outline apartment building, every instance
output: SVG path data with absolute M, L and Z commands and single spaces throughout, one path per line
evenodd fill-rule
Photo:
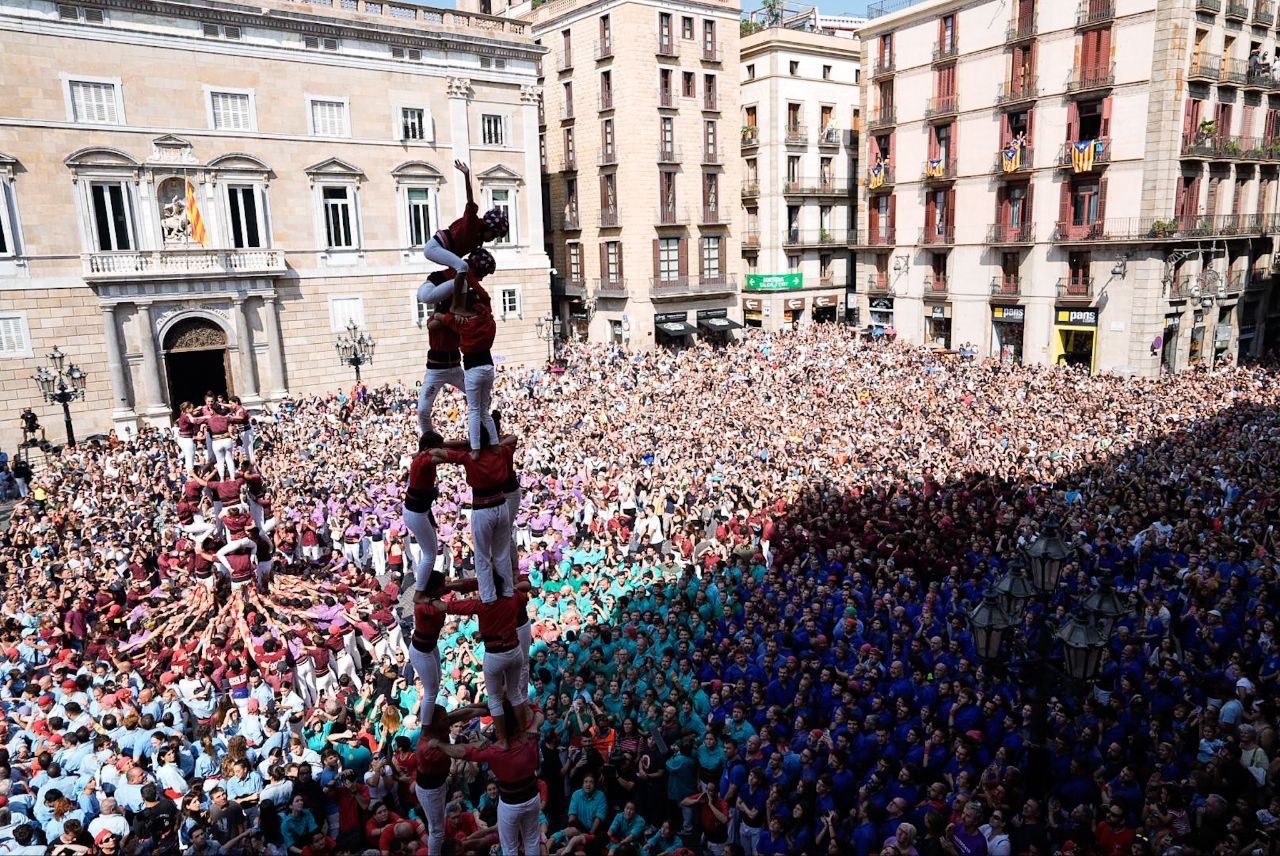
M 860 118 L 859 43 L 852 30 L 820 29 L 805 19 L 801 25 L 765 26 L 742 38 L 740 60 L 742 125 L 740 133 L 744 227 L 741 244 L 744 267 L 742 306 L 745 325 L 770 329 L 845 319 L 854 282 L 853 256 L 847 240 L 854 212 Z
M 861 156 L 865 195 L 856 236 L 863 319 L 878 328 L 892 328 L 908 340 L 953 348 L 972 342 L 981 352 L 1011 362 L 1082 365 L 1094 370 L 1152 375 L 1257 352 L 1280 330 L 1266 318 L 1275 310 L 1272 254 L 1277 224 L 1276 178 L 1280 159 L 1280 76 L 1265 58 L 1277 55 L 1274 2 L 1115 0 L 972 2 L 933 0 L 878 17 L 863 28 L 865 127 Z
M 669 2 L 553 0 L 533 8 L 529 2 L 512 6 L 502 13 L 532 24 L 534 38 L 549 51 L 542 64 L 543 107 L 541 145 L 549 247 L 554 268 L 553 295 L 569 336 L 619 343 L 633 349 L 686 345 L 699 337 L 723 340 L 738 327 L 740 208 L 734 196 L 742 180 L 733 124 L 739 113 L 736 63 L 739 49 L 738 8 L 726 2 L 682 0 Z
M 37 405 L 53 440 L 61 433 L 54 406 L 42 406 L 31 376 L 55 343 L 88 373 L 87 400 L 72 407 L 81 433 L 132 428 L 140 419 L 164 423 L 181 400 L 198 399 L 206 389 L 239 395 L 251 406 L 292 394 L 336 390 L 354 379 L 335 354 L 335 336 L 352 320 L 377 341 L 374 361 L 362 371 L 368 383 L 420 378 L 426 354 L 425 312 L 414 292 L 431 267 L 420 255 L 427 238 L 461 211 L 465 196 L 453 160 L 470 162 L 479 204 L 506 206 L 513 224 L 509 239 L 495 247 L 499 271 L 488 281 L 500 319 L 497 352 L 506 365 L 538 360 L 545 351 L 533 332 L 534 320 L 550 310 L 539 180 L 536 67 L 539 54 L 526 23 L 470 13 L 364 0 L 263 0 L 251 7 L 192 0 L 105 0 L 89 3 L 0 0 L 0 57 L 11 84 L 0 91 L 0 385 L 10 406 Z M 0 447 L 13 443 L 17 421 L 4 419 Z

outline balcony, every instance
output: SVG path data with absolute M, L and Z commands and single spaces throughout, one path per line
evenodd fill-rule
M 890 292 L 891 288 L 888 274 L 873 274 L 868 277 L 866 283 L 866 291 L 870 294 L 886 294 Z
M 839 147 L 842 143 L 844 130 L 833 126 L 827 126 L 819 131 L 818 136 L 817 143 L 819 147 Z
M 892 55 L 888 57 L 882 57 L 874 62 L 871 71 L 871 76 L 873 80 L 879 78 L 889 76 L 895 73 L 895 59 Z
M 604 60 L 612 58 L 614 54 L 612 39 L 597 40 L 595 44 L 596 48 L 595 55 L 596 60 Z
M 701 164 L 711 166 L 723 164 L 724 160 L 722 150 L 717 146 L 711 146 L 703 145 Z
M 580 217 L 579 210 L 575 207 L 565 209 L 562 215 L 561 221 L 562 225 L 562 230 L 569 231 L 575 231 L 580 230 Z
M 673 109 L 677 107 L 676 98 L 674 94 L 674 90 L 668 89 L 666 90 L 660 89 L 658 93 L 658 105 L 660 109 Z
M 1242 22 L 1248 18 L 1249 14 L 1248 4 L 1239 0 L 1229 0 L 1226 4 L 1225 16 L 1227 20 L 1234 20 Z
M 837 198 L 849 196 L 849 189 L 847 182 L 843 179 L 839 180 L 829 177 L 790 179 L 784 182 L 783 193 L 788 196 L 812 196 Z
M 1093 277 L 1083 277 L 1073 276 L 1059 279 L 1057 285 L 1057 298 L 1059 302 L 1068 303 L 1087 304 L 1093 301 L 1095 294 L 1095 282 Z
M 576 152 L 566 152 L 561 154 L 560 163 L 561 171 L 577 171 Z
M 743 234 L 742 243 L 742 248 L 743 252 L 758 252 L 760 247 L 760 234 L 758 230 L 749 230 Z
M 996 275 L 991 282 L 991 299 L 996 300 L 1017 300 L 1021 295 L 1021 277 L 1012 275 Z
M 847 236 L 844 230 L 829 230 L 825 229 L 811 230 L 804 230 L 792 229 L 787 232 L 783 242 L 785 247 L 823 247 L 847 244 Z
M 1110 138 L 1101 138 L 1090 141 L 1068 141 L 1060 148 L 1057 160 L 1058 167 L 1068 169 L 1082 173 L 1098 171 L 1110 163 Z M 1093 148 L 1092 159 L 1087 168 L 1075 169 L 1076 143 L 1084 143 L 1093 142 Z M 1088 158 L 1081 158 L 1081 167 L 1085 166 Z
M 896 229 L 892 227 L 879 226 L 865 231 L 849 232 L 849 245 L 853 247 L 885 251 L 896 247 Z
M 250 276 L 282 272 L 286 270 L 284 251 L 268 249 L 200 250 L 166 250 L 135 252 L 104 252 L 89 254 L 82 257 L 84 279 L 92 281 L 130 280 L 179 276 L 193 278 Z
M 890 166 L 886 165 L 881 167 L 880 175 L 877 177 L 873 170 L 868 170 L 867 187 L 869 192 L 874 192 L 892 187 L 895 183 L 895 176 L 894 169 Z
M 1140 243 L 1195 241 L 1210 239 L 1250 238 L 1264 234 L 1264 216 L 1255 214 L 1228 214 L 1215 216 L 1194 216 L 1166 220 L 1158 218 L 1118 218 L 1095 221 L 1091 223 L 1058 222 L 1052 239 L 1058 243 Z
M 571 50 L 563 50 L 560 56 L 558 66 L 558 71 L 562 72 L 571 71 L 573 67 L 573 60 Z
M 943 96 L 937 96 L 929 99 L 925 112 L 925 120 L 940 120 L 954 116 L 958 113 L 958 96 L 954 94 Z
M 931 274 L 927 274 L 923 279 L 924 298 L 936 297 L 945 297 L 948 292 L 948 284 L 947 277 Z
M 1009 27 L 1006 32 L 1006 44 L 1011 46 L 1030 39 L 1036 35 L 1036 21 L 1033 15 L 1027 18 L 1014 21 Z
M 680 159 L 679 148 L 671 144 L 660 143 L 657 152 L 657 162 L 663 164 L 679 163 Z
M 717 97 L 714 93 L 710 93 L 703 96 L 702 110 L 708 112 L 719 112 L 718 101 Z
M 1030 223 L 1015 224 L 1003 223 L 997 223 L 989 226 L 987 237 L 987 243 L 993 245 L 1028 245 L 1034 243 L 1034 225 Z
M 1034 148 L 1030 146 L 1022 146 L 1017 149 L 1017 155 L 1007 158 L 1005 154 L 1006 150 L 1001 150 L 996 153 L 993 166 L 993 172 L 999 175 L 1022 175 L 1031 171 L 1034 163 Z
M 618 209 L 614 208 L 602 208 L 599 212 L 599 218 L 600 228 L 614 228 L 618 227 L 620 222 Z
M 1275 19 L 1274 4 L 1268 0 L 1257 0 L 1254 7 L 1253 17 L 1253 21 L 1255 25 L 1269 28 L 1274 25 Z
M 610 111 L 614 109 L 613 99 L 611 91 L 602 91 L 600 94 L 598 108 L 598 112 L 603 112 Z
M 582 298 L 586 296 L 585 282 L 580 279 L 576 280 L 570 280 L 562 276 L 553 276 L 551 280 L 551 292 L 554 297 L 563 297 Z
M 1018 81 L 1006 81 L 999 86 L 995 102 L 997 107 L 1011 107 L 1035 100 L 1038 96 L 1037 80 L 1032 77 Z
M 1221 11 L 1222 5 L 1221 0 L 1196 0 L 1195 9 L 1196 13 L 1205 13 L 1215 15 Z
M 953 38 L 950 44 L 936 44 L 932 53 L 932 63 L 939 64 L 953 60 L 958 57 L 958 42 Z
M 680 297 L 689 295 L 731 292 L 737 291 L 736 277 L 721 275 L 678 276 L 673 278 L 650 277 L 651 296 L 656 299 Z
M 1223 63 L 1219 84 L 1227 86 L 1245 86 L 1250 82 L 1249 63 L 1245 60 L 1229 59 Z M 1256 83 L 1250 88 L 1257 88 Z
M 920 230 L 918 243 L 922 245 L 935 246 L 951 246 L 955 244 L 954 227 L 951 223 L 939 226 L 924 227 Z
M 1103 66 L 1079 67 L 1074 69 L 1066 84 L 1066 93 L 1071 94 L 1080 94 L 1112 87 L 1115 81 L 1114 64 Z
M 561 118 L 562 121 L 572 121 L 575 117 L 574 105 L 572 101 L 563 103 L 562 107 Z
M 786 145 L 807 145 L 808 140 L 807 135 L 807 127 L 802 124 L 790 124 L 785 128 L 784 135 L 784 141 Z
M 743 199 L 758 197 L 760 190 L 760 184 L 757 178 L 756 180 L 745 180 L 742 182 L 741 195 Z
M 1188 76 L 1188 81 L 1216 82 L 1222 77 L 1222 60 L 1219 56 L 1202 53 L 1193 57 Z
M 1225 294 L 1229 297 L 1237 297 L 1245 291 L 1248 285 L 1249 276 L 1247 271 L 1236 271 L 1230 273 L 1225 284 Z
M 679 54 L 679 47 L 678 42 L 674 39 L 666 39 L 660 38 L 657 44 L 655 53 L 660 58 L 678 58 Z
M 1115 0 L 1081 0 L 1078 9 L 1076 21 L 1076 28 L 1084 28 L 1107 23 L 1115 18 Z
M 606 298 L 626 298 L 628 295 L 625 278 L 616 278 L 612 279 L 594 279 L 594 293 L 597 297 Z
M 682 226 L 688 224 L 688 216 L 680 209 L 674 206 L 660 206 L 656 213 L 656 225 L 661 226 Z
M 956 164 L 954 159 L 929 159 L 924 162 L 922 173 L 922 180 L 926 183 L 939 183 L 953 181 L 956 177 Z
M 598 166 L 609 166 L 616 165 L 617 161 L 617 152 L 616 148 L 606 150 L 602 148 L 598 160 Z
M 889 108 L 882 108 L 877 111 L 872 112 L 867 119 L 867 126 L 868 130 L 872 130 L 890 126 L 896 124 L 896 110 L 891 107 Z
M 718 206 L 704 204 L 702 208 L 702 217 L 700 221 L 702 225 L 726 225 L 729 221 L 728 212 Z
M 1176 278 L 1169 284 L 1166 299 L 1170 301 L 1184 301 L 1192 297 L 1198 289 L 1199 275 L 1183 275 Z
M 750 147 L 758 146 L 759 142 L 759 126 L 750 125 L 748 126 L 743 126 L 741 130 L 741 147 L 745 148 Z
M 719 44 L 708 44 L 704 43 L 702 47 L 701 56 L 701 61 L 709 63 L 722 63 L 722 52 Z

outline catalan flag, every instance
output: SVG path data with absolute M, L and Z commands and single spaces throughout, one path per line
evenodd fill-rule
M 868 188 L 873 190 L 882 187 L 885 181 L 885 168 L 882 164 L 878 164 L 871 168 L 868 183 Z
M 1091 140 L 1071 142 L 1071 154 L 1073 170 L 1076 173 L 1088 172 L 1092 170 L 1094 162 L 1096 140 Z
M 1002 156 L 1001 161 L 1003 172 L 1007 173 L 1011 173 L 1020 169 L 1022 165 L 1021 148 L 1018 144 L 1014 143 L 1002 150 Z
M 186 181 L 185 206 L 186 213 L 190 226 L 191 238 L 203 246 L 208 245 L 208 235 L 197 202 L 194 188 L 190 181 Z
M 945 172 L 942 159 L 929 159 L 926 165 L 926 175 L 929 177 L 942 177 Z

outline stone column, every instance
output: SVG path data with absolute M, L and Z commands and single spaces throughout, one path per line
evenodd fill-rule
M 240 364 L 241 385 L 242 391 L 240 397 L 246 406 L 261 404 L 261 400 L 259 396 L 255 371 L 253 348 L 249 333 L 250 328 L 247 304 L 244 298 L 237 297 L 232 299 L 234 320 Z
M 137 418 L 129 401 L 128 386 L 124 366 L 119 334 L 116 322 L 114 305 L 100 306 L 103 319 L 107 360 L 110 378 L 113 410 L 112 417 L 115 423 L 132 422 Z
M 524 128 L 524 172 L 526 176 L 541 176 L 538 116 L 538 109 L 543 93 L 542 86 L 521 86 L 522 122 Z M 537 256 L 544 253 L 544 233 L 543 212 L 540 194 L 532 191 L 533 184 L 531 178 L 525 192 L 521 194 L 521 202 L 524 210 L 521 215 L 524 228 L 520 237 L 521 243 L 527 246 L 529 255 Z M 579 186 L 580 206 L 584 189 Z
M 145 406 L 144 415 L 149 419 L 158 423 L 167 416 L 168 410 L 162 387 L 156 346 L 153 320 L 150 303 L 138 303 L 137 307 L 144 387 Z
M 447 81 L 447 92 L 449 101 L 452 148 L 454 158 L 470 165 L 470 133 L 468 103 L 471 91 L 471 82 L 468 78 L 449 77 Z M 456 211 L 460 213 L 466 205 L 466 195 L 465 182 L 461 180 L 461 176 L 451 173 L 455 178 L 455 193 Z M 444 222 L 452 222 L 453 216 L 443 216 Z M 477 199 L 478 204 L 483 204 Z
M 271 390 L 269 398 L 278 401 L 287 393 L 281 336 L 279 329 L 278 308 L 278 298 L 274 295 L 269 295 L 263 298 L 264 326 L 268 344 L 268 358 L 271 375 Z

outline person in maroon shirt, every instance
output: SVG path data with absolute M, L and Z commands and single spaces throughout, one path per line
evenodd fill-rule
M 418 452 L 411 462 L 402 510 L 403 520 L 416 539 L 421 556 L 414 569 L 415 585 L 419 591 L 426 590 L 428 577 L 435 568 L 438 546 L 438 539 L 431 505 L 437 494 L 437 463 L 431 453 L 432 448 L 439 448 L 444 445 L 443 436 L 429 429 L 423 433 L 419 441 Z
M 426 371 L 418 400 L 419 433 L 426 433 L 433 429 L 432 412 L 436 398 L 446 384 L 465 394 L 465 377 L 458 333 L 447 327 L 428 325 L 429 346 Z M 472 270 L 457 275 L 453 268 L 434 272 L 418 290 L 418 302 L 435 307 L 435 312 L 446 314 L 456 290 L 461 287 L 468 293 L 475 294 L 477 303 L 492 312 L 490 297 L 481 284 L 481 279 L 496 270 L 496 261 L 488 251 L 480 249 L 470 255 L 468 260 Z
M 491 604 L 473 599 L 451 601 L 446 604 L 439 601 L 431 601 L 434 605 L 452 615 L 477 615 L 483 645 L 485 649 L 482 668 L 490 714 L 494 719 L 499 735 L 505 734 L 507 728 L 519 730 L 529 715 L 527 687 L 520 684 L 524 658 L 517 630 L 520 615 L 526 608 L 528 597 L 524 591 L 516 591 L 513 595 L 500 598 Z M 519 718 L 510 724 L 504 717 L 504 701 L 514 708 Z
M 514 586 L 511 570 L 510 545 L 510 520 L 502 487 L 507 480 L 514 453 L 516 437 L 508 435 L 497 445 L 486 445 L 478 454 L 452 449 L 433 449 L 430 454 L 437 463 L 451 463 L 463 466 L 466 472 L 466 480 L 472 491 L 472 507 L 471 524 L 475 563 L 481 601 L 493 603 L 499 595 L 499 578 L 503 594 L 510 594 Z
M 434 740 L 447 744 L 452 724 L 488 714 L 488 708 L 481 705 L 460 708 L 450 713 L 441 706 L 433 704 L 432 714 L 424 725 L 416 749 L 416 769 L 414 789 L 428 827 L 428 854 L 442 853 L 445 835 L 445 806 L 447 794 L 447 784 L 452 762 L 451 757 L 429 743 Z
M 230 478 L 235 471 L 234 462 L 234 453 L 235 439 L 233 435 L 231 417 L 219 407 L 206 404 L 204 414 L 193 418 L 192 421 L 204 426 L 212 440 L 211 449 L 213 459 L 224 478 Z
M 175 424 L 175 431 L 177 442 L 183 458 L 185 470 L 189 473 L 194 472 L 196 436 L 199 430 L 199 424 L 191 418 L 195 407 L 191 402 L 185 401 L 180 404 L 180 413 Z
M 493 422 L 490 410 L 494 373 L 492 348 L 496 333 L 496 325 L 491 310 L 481 305 L 475 293 L 454 296 L 454 304 L 448 313 L 435 313 L 428 322 L 428 328 L 444 327 L 458 334 L 464 369 L 464 383 L 468 409 L 468 430 L 471 448 L 478 451 L 481 447 L 482 429 L 488 430 L 490 437 L 497 437 L 497 429 Z
M 480 248 L 483 243 L 493 241 L 508 234 L 509 224 L 505 211 L 496 207 L 487 212 L 482 219 L 478 214 L 478 207 L 475 202 L 468 166 L 460 160 L 455 160 L 455 168 L 462 174 L 465 185 L 466 199 L 463 215 L 452 223 L 448 228 L 437 231 L 424 247 L 424 255 L 428 260 L 464 274 L 470 267 L 463 258 Z
M 508 721 L 518 723 L 507 735 L 505 742 L 485 747 L 468 744 L 449 744 L 435 737 L 428 739 L 428 748 L 434 749 L 451 758 L 486 764 L 497 781 L 499 792 L 498 818 L 500 849 L 503 854 L 521 854 L 537 856 L 541 848 L 541 833 L 539 820 L 541 803 L 537 777 L 539 754 L 536 738 L 526 733 L 515 709 L 507 705 Z

